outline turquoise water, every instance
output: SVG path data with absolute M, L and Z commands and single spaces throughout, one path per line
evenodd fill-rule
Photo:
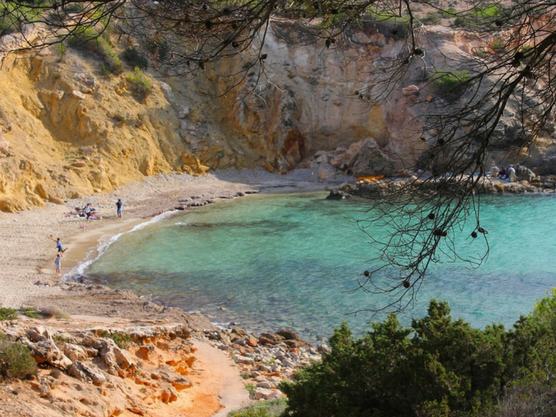
M 388 304 L 386 298 L 354 290 L 364 270 L 372 268 L 373 253 L 369 246 L 369 238 L 356 226 L 355 221 L 370 215 L 367 201 L 356 199 L 337 201 L 325 200 L 326 192 L 282 195 L 260 195 L 223 202 L 161 220 L 134 232 L 121 235 L 83 272 L 87 278 L 117 288 L 125 288 L 159 302 L 191 311 L 200 311 L 219 323 L 236 322 L 239 327 L 258 332 L 290 328 L 312 341 L 327 339 L 342 321 L 346 321 L 357 335 L 369 328 L 369 321 L 383 318 L 366 312 L 349 314 L 361 309 L 375 309 Z M 538 298 L 542 298 L 556 283 L 556 216 L 552 215 L 556 207 L 556 198 L 549 196 L 495 198 L 481 207 L 481 223 L 489 232 L 490 253 L 486 262 L 477 270 L 462 262 L 434 264 L 419 291 L 416 302 L 399 318 L 406 324 L 425 313 L 430 298 L 449 301 L 453 318 L 462 317 L 478 328 L 496 322 L 510 326 L 523 314 L 528 314 Z M 485 242 L 480 239 L 460 241 L 463 251 L 471 254 L 485 252 Z

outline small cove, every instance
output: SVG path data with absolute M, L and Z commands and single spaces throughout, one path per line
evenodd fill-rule
M 216 323 L 236 322 L 238 326 L 255 332 L 274 331 L 284 327 L 295 330 L 307 339 L 317 342 L 328 338 L 335 327 L 346 321 L 357 335 L 367 330 L 372 316 L 364 312 L 355 315 L 349 313 L 363 308 L 376 308 L 387 303 L 384 298 L 353 290 L 372 257 L 367 236 L 356 227 L 355 220 L 367 216 L 368 201 L 356 199 L 337 201 L 325 200 L 326 192 L 262 195 L 215 204 L 153 222 L 133 232 L 121 235 L 107 250 L 84 271 L 87 278 L 117 288 L 126 288 L 155 301 L 189 311 L 200 311 Z M 553 196 L 499 196 L 481 207 L 482 222 L 489 230 L 490 255 L 485 264 L 476 270 L 461 262 L 436 264 L 419 291 L 415 304 L 399 317 L 404 324 L 424 314 L 431 298 L 449 301 L 453 318 L 461 317 L 478 328 L 499 321 L 509 328 L 522 314 L 527 314 L 539 298 L 556 285 L 556 235 L 556 220 L 551 214 L 556 206 Z M 467 244 L 462 250 L 481 251 L 478 240 Z

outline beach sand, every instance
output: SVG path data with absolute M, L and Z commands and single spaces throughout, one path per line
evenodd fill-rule
M 196 202 L 236 197 L 246 191 L 269 192 L 286 192 L 314 190 L 323 190 L 353 179 L 346 177 L 338 178 L 331 182 L 320 182 L 312 170 L 300 170 L 281 176 L 260 170 L 252 171 L 227 170 L 197 177 L 181 174 L 165 174 L 147 178 L 143 181 L 126 185 L 112 192 L 67 201 L 65 206 L 49 203 L 44 207 L 18 213 L 0 213 L 0 228 L 2 232 L 2 249 L 0 253 L 0 306 L 13 308 L 30 307 L 37 309 L 56 308 L 71 316 L 72 322 L 122 324 L 141 320 L 154 323 L 174 320 L 185 322 L 192 328 L 202 330 L 213 325 L 200 315 L 187 314 L 178 309 L 166 308 L 144 300 L 127 291 L 115 291 L 101 285 L 91 286 L 67 282 L 61 277 L 72 271 L 81 262 L 95 257 L 98 243 L 176 207 L 193 197 Z M 229 375 L 225 376 L 226 383 L 213 388 L 221 391 L 220 398 L 228 411 L 248 402 L 248 397 L 239 377 L 231 384 Z M 206 342 L 198 341 L 207 345 L 206 349 L 200 349 L 207 372 L 221 372 L 221 353 Z M 96 208 L 102 219 L 88 221 L 84 218 L 67 214 L 87 203 Z M 61 276 L 56 275 L 54 261 L 57 251 L 54 239 L 59 237 L 66 250 L 63 255 Z M 117 219 L 115 203 L 119 197 L 123 200 L 123 219 Z M 223 410 L 217 415 L 225 415 Z M 245 392 L 243 396 L 237 392 Z

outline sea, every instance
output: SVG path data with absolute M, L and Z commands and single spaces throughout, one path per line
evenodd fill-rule
M 327 341 L 337 327 L 346 322 L 357 337 L 370 330 L 372 321 L 383 321 L 393 300 L 391 293 L 363 291 L 360 287 L 365 271 L 377 268 L 376 252 L 368 235 L 358 227 L 362 220 L 375 217 L 369 200 L 357 198 L 336 201 L 326 199 L 326 191 L 288 194 L 262 194 L 220 202 L 185 212 L 166 213 L 136 227 L 131 231 L 101 240 L 98 257 L 84 263 L 74 272 L 90 282 L 97 282 L 119 289 L 130 289 L 144 298 L 166 305 L 203 313 L 218 325 L 239 327 L 259 334 L 285 328 L 316 344 Z M 509 329 L 523 315 L 531 313 L 537 300 L 548 295 L 556 283 L 556 197 L 552 195 L 497 196 L 482 202 L 480 209 L 481 223 L 489 233 L 473 240 L 464 228 L 456 250 L 462 257 L 479 259 L 488 254 L 480 266 L 446 254 L 431 266 L 415 293 L 407 295 L 409 303 L 397 316 L 403 325 L 410 325 L 412 319 L 425 316 L 431 298 L 449 303 L 452 319 L 462 318 L 478 329 L 499 322 Z

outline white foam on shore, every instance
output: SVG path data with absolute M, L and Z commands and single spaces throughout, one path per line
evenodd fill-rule
M 160 214 L 144 222 L 134 226 L 130 230 L 113 235 L 102 236 L 99 240 L 97 246 L 90 249 L 87 254 L 84 261 L 79 263 L 62 277 L 62 281 L 67 282 L 77 280 L 92 263 L 99 259 L 112 244 L 118 240 L 121 236 L 135 232 L 165 219 L 176 213 L 176 211 L 172 210 Z

